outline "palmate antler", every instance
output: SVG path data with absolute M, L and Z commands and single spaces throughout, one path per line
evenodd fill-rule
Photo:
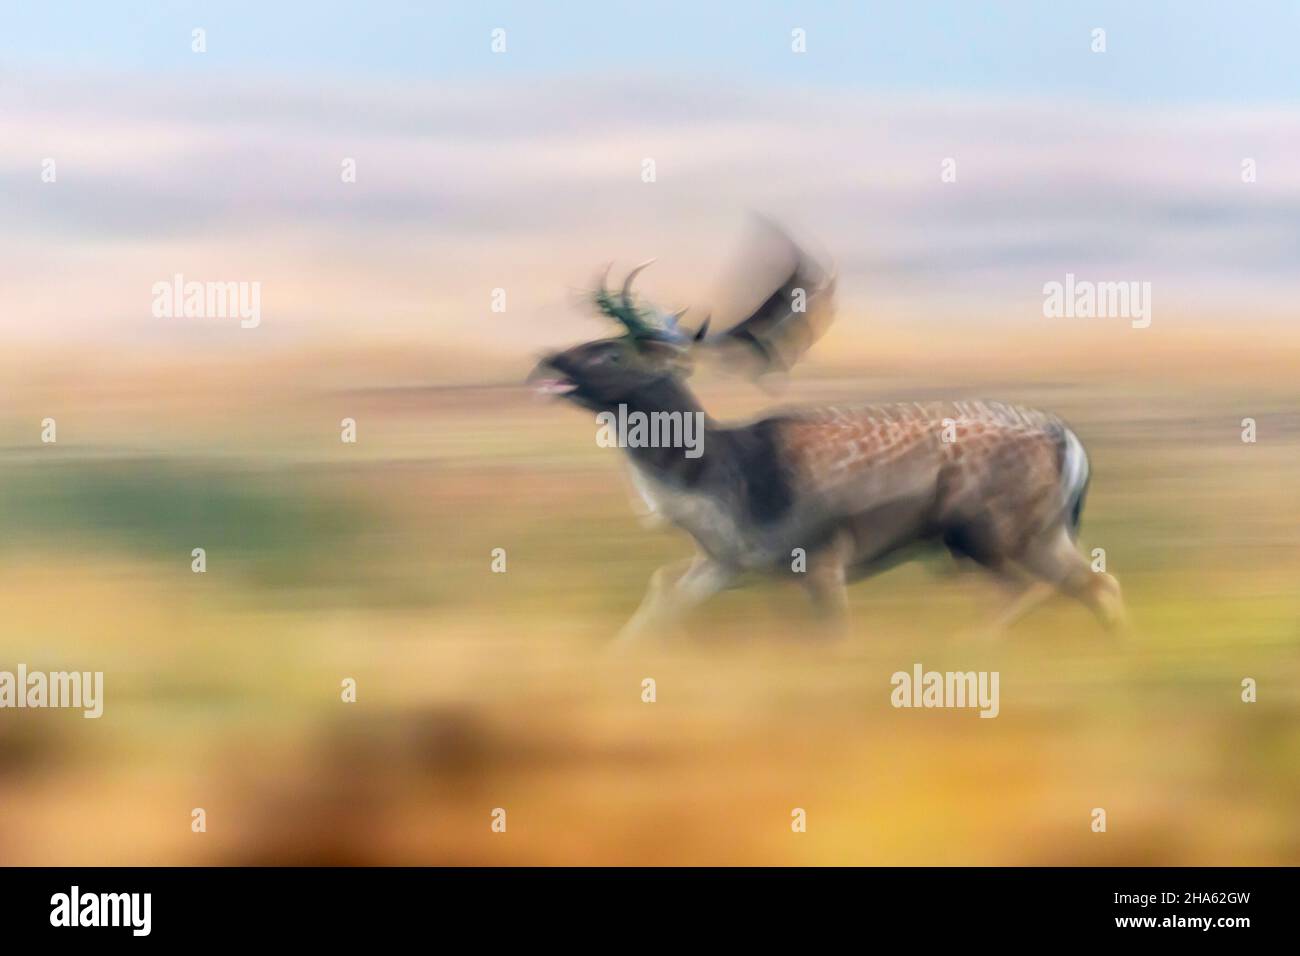
M 705 342 L 706 346 L 717 349 L 724 363 L 756 377 L 769 372 L 788 372 L 826 332 L 834 318 L 834 295 L 837 277 L 834 271 L 822 269 L 791 244 L 794 262 L 782 284 L 745 317 L 723 333 Z
M 784 282 L 752 311 L 723 333 L 707 339 L 708 317 L 694 334 L 678 327 L 678 321 L 687 309 L 665 314 L 651 307 L 639 308 L 632 295 L 632 282 L 654 259 L 639 264 L 627 276 L 617 295 L 607 288 L 609 265 L 601 277 L 593 300 L 601 312 L 621 323 L 630 338 L 672 344 L 686 350 L 700 345 L 732 367 L 754 377 L 773 371 L 787 372 L 827 330 L 833 317 L 833 301 L 836 279 L 834 272 L 820 268 L 780 230 L 773 227 L 776 237 L 785 244 L 791 265 Z

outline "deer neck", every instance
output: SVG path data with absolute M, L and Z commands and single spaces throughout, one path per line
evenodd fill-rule
M 674 429 L 680 427 L 680 435 L 694 439 L 695 449 L 678 444 L 640 444 L 629 442 L 625 450 L 635 466 L 657 479 L 678 485 L 691 485 L 699 478 L 709 457 L 708 433 L 712 432 L 712 424 L 697 398 L 683 382 L 675 378 L 663 378 L 626 396 L 623 405 L 630 420 L 633 413 L 643 413 L 649 434 L 663 438 L 664 413 L 675 416 L 671 423 Z M 614 409 L 614 414 L 624 414 L 620 409 Z

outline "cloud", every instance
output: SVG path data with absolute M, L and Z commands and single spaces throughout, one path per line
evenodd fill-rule
M 1288 110 L 1161 106 L 1159 110 L 1027 97 L 932 96 L 725 85 L 705 79 L 587 78 L 500 81 L 473 87 L 352 84 L 331 87 L 266 79 L 149 81 L 121 76 L 82 77 L 30 74 L 6 85 L 0 101 L 15 148 L 0 155 L 0 188 L 11 202 L 0 245 L 0 280 L 10 292 L 5 327 L 25 335 L 176 336 L 178 330 L 149 321 L 147 289 L 177 271 L 196 278 L 261 280 L 267 296 L 268 325 L 325 335 L 363 328 L 377 335 L 447 334 L 467 343 L 539 338 L 535 318 L 577 329 L 567 289 L 584 284 L 596 263 L 661 255 L 654 291 L 677 302 L 707 300 L 747 209 L 794 220 L 815 235 L 840 263 L 845 300 L 859 308 L 941 309 L 977 298 L 987 312 L 1032 310 L 1044 283 L 1069 271 L 1099 279 L 1152 280 L 1166 308 L 1217 300 L 1267 312 L 1294 300 L 1300 213 L 1300 125 Z M 486 309 L 494 287 L 510 290 L 505 317 Z M 344 157 L 356 159 L 357 182 L 340 181 Z M 57 162 L 57 183 L 40 181 L 41 161 Z M 1257 182 L 1240 179 L 1245 157 L 1258 164 Z M 956 182 L 941 182 L 941 162 L 955 160 Z M 656 182 L 641 181 L 645 159 L 655 161 Z

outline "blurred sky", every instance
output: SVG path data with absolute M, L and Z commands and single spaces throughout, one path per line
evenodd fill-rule
M 651 3 L 533 2 L 428 3 L 385 0 L 272 4 L 253 0 L 151 3 L 53 3 L 6 3 L 0 53 L 10 63 L 189 73 L 196 65 L 185 41 L 192 26 L 205 26 L 212 42 L 205 68 L 338 78 L 389 77 L 413 81 L 472 82 L 511 73 L 527 76 L 616 72 L 691 73 L 748 82 L 795 82 L 879 90 L 1077 94 L 1157 101 L 1292 102 L 1300 96 L 1300 76 L 1295 69 L 1294 39 L 1300 28 L 1300 6 L 1288 0 L 1098 0 L 1094 2 L 980 2 L 976 0 L 928 0 L 924 2 L 785 2 L 703 3 L 678 0 Z M 1101 71 L 1078 38 L 1096 25 L 1106 28 L 1114 40 Z M 509 30 L 510 57 L 485 59 L 487 30 L 499 26 Z M 795 25 L 809 31 L 811 56 L 796 60 L 789 55 L 788 33 Z
M 1300 3 L 1277 2 L 1087 3 L 505 3 L 5 3 L 0 41 L 0 276 L 3 328 L 20 339 L 183 346 L 324 339 L 450 340 L 470 350 L 531 345 L 591 330 L 572 294 L 603 261 L 661 257 L 645 288 L 670 304 L 726 305 L 725 274 L 751 209 L 796 223 L 839 261 L 844 302 L 881 329 L 918 318 L 1041 323 L 1041 285 L 1064 277 L 1152 281 L 1157 322 L 1200 316 L 1240 323 L 1289 315 L 1300 289 L 1300 76 L 1295 68 Z M 178 272 L 190 279 L 262 281 L 264 320 L 256 331 L 217 321 L 152 319 L 150 287 Z M 488 311 L 493 287 L 509 290 L 506 316 Z M 790 53 L 791 28 L 807 29 L 807 54 Z M 507 29 L 507 54 L 489 51 L 491 28 Z M 207 53 L 190 51 L 191 28 L 207 29 Z M 1090 52 L 1092 28 L 1106 28 L 1107 53 Z M 357 182 L 340 182 L 342 158 L 357 159 Z M 42 159 L 57 160 L 58 182 L 40 182 Z M 940 163 L 956 158 L 958 182 L 940 182 Z M 1241 183 L 1241 161 L 1257 161 L 1258 182 Z M 656 160 L 657 182 L 640 181 L 643 158 Z

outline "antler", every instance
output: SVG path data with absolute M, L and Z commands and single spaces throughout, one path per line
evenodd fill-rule
M 654 257 L 636 266 L 626 277 L 621 292 L 621 297 L 625 306 L 631 307 L 631 301 L 630 297 L 632 284 L 637 275 L 650 265 L 657 261 Z
M 756 378 L 768 372 L 788 372 L 826 331 L 834 318 L 835 266 L 823 267 L 809 257 L 775 224 L 767 223 L 771 237 L 784 247 L 783 254 L 789 263 L 784 281 L 748 315 L 723 332 L 701 343 L 721 357 L 727 365 Z
M 652 313 L 648 314 L 637 308 L 632 297 L 632 285 L 637 275 L 656 260 L 650 259 L 636 266 L 626 277 L 617 297 L 606 287 L 610 266 L 606 266 L 594 297 L 595 304 L 603 313 L 621 323 L 632 338 L 674 339 L 673 330 L 656 324 L 651 317 Z
M 771 371 L 788 371 L 826 331 L 834 317 L 834 296 L 837 276 L 833 264 L 828 269 L 811 260 L 776 224 L 767 223 L 772 237 L 784 247 L 782 251 L 789 264 L 785 280 L 749 314 L 725 331 L 708 338 L 709 315 L 694 332 L 680 328 L 679 321 L 686 309 L 666 313 L 649 305 L 639 309 L 631 292 L 635 278 L 656 260 L 651 259 L 639 264 L 628 273 L 616 294 L 606 286 L 612 263 L 603 269 L 593 300 L 599 310 L 622 325 L 631 339 L 646 339 L 687 350 L 699 345 L 755 377 Z

